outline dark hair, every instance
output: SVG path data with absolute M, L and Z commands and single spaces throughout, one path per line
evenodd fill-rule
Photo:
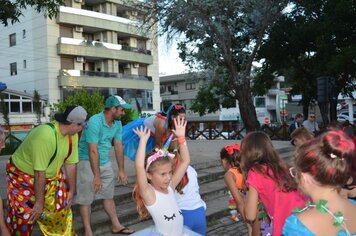
M 184 106 L 180 104 L 174 104 L 176 105 L 171 105 L 167 112 L 168 125 L 169 128 L 172 129 L 174 128 L 174 123 L 172 118 L 173 118 L 179 115 L 180 114 L 185 114 L 186 112 L 186 110 Z
M 312 133 L 307 129 L 303 127 L 302 128 L 298 128 L 294 130 L 291 134 L 291 138 L 294 139 L 300 139 L 309 140 L 313 138 L 314 137 Z
M 303 118 L 303 115 L 301 113 L 297 113 L 295 116 L 295 119 L 299 118 Z
M 298 148 L 295 155 L 295 165 L 298 171 L 311 174 L 317 182 L 323 185 L 334 186 L 339 188 L 345 185 L 349 177 L 352 164 L 356 157 L 355 142 L 343 132 L 339 130 L 331 130 L 305 143 Z
M 229 166 L 235 167 L 241 172 L 242 172 L 240 164 L 240 151 L 236 149 L 233 149 L 233 153 L 231 154 L 230 155 L 225 147 L 227 147 L 226 146 L 222 148 L 220 152 L 220 158 L 221 160 L 225 160 L 231 165 Z
M 282 191 L 287 192 L 295 190 L 297 186 L 295 181 L 289 173 L 288 167 L 285 162 L 281 160 L 279 156 L 275 150 L 269 137 L 263 132 L 256 131 L 248 133 L 242 142 L 241 149 L 241 162 L 240 162 L 242 170 L 247 174 L 249 170 L 253 169 L 253 170 L 262 174 L 265 176 L 274 180 L 276 186 Z

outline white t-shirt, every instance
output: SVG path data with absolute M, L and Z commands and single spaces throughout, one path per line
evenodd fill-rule
M 165 236 L 182 236 L 183 232 L 183 217 L 181 212 L 176 201 L 174 194 L 174 190 L 169 186 L 168 189 L 168 193 L 166 194 L 155 190 L 156 199 L 155 203 L 150 206 L 145 205 L 151 216 L 155 224 L 155 227 L 157 231 Z
M 175 192 L 175 196 L 180 209 L 185 210 L 194 210 L 203 207 L 206 209 L 206 204 L 202 199 L 199 193 L 198 177 L 197 173 L 193 167 L 189 166 L 188 165 L 187 172 L 188 180 L 189 180 L 186 186 L 182 189 L 183 193 L 184 194 L 181 194 L 176 191 Z

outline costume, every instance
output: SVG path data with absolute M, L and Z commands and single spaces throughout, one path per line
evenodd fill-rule
M 155 224 L 156 225 L 137 232 L 131 235 L 138 235 L 166 236 L 191 236 L 200 235 L 188 229 L 183 227 L 183 218 L 181 210 L 179 208 L 174 195 L 174 191 L 169 185 L 167 194 L 154 190 L 156 198 L 156 202 L 149 206 L 145 205 L 151 216 Z
M 135 160 L 139 142 L 139 138 L 133 131 L 133 129 L 143 126 L 145 126 L 150 129 L 151 133 L 151 135 L 147 142 L 146 149 L 146 153 L 151 153 L 152 149 L 154 148 L 156 144 L 154 122 L 156 118 L 161 119 L 165 121 L 166 117 L 159 113 L 155 115 L 147 118 L 140 118 L 131 122 L 130 122 L 123 127 L 122 136 L 123 143 L 124 149 L 124 155 L 130 159 L 131 160 Z M 167 137 L 168 136 L 163 136 L 163 142 Z
M 206 235 L 206 204 L 202 199 L 199 193 L 199 188 L 197 176 L 197 173 L 193 167 L 188 166 L 187 170 L 188 182 L 186 186 L 182 189 L 183 195 L 175 191 L 175 195 L 178 205 L 182 212 L 184 221 L 184 225 L 188 227 L 193 231 L 198 233 L 202 235 Z
M 307 236 L 315 236 L 315 234 L 310 231 L 299 219 L 296 214 L 292 214 L 287 218 L 283 228 L 283 235 L 286 236 L 300 235 Z M 355 236 L 356 234 L 356 232 L 351 233 L 351 235 L 348 235 L 346 231 L 343 229 L 338 232 L 337 236 Z M 352 203 L 356 205 L 356 201 L 352 200 L 350 200 Z
M 306 202 L 307 198 L 297 191 L 288 192 L 284 192 L 280 190 L 275 184 L 274 180 L 253 169 L 249 170 L 246 182 L 247 186 L 253 186 L 258 193 L 260 199 L 265 207 L 267 213 L 270 217 L 273 222 L 273 235 L 277 236 L 281 235 L 283 226 L 287 217 L 292 214 L 293 208 L 300 207 L 304 207 Z M 264 166 L 262 167 L 265 169 L 268 167 Z
M 115 141 L 121 140 L 122 125 L 121 121 L 115 120 L 110 128 L 106 122 L 105 117 L 103 112 L 91 116 L 88 122 L 88 128 L 83 131 L 79 144 L 79 158 L 77 180 L 77 190 L 76 203 L 83 205 L 89 205 L 96 199 L 112 199 L 114 195 L 115 176 L 109 157 L 109 152 L 111 148 L 111 141 L 114 137 Z M 100 173 L 103 186 L 100 192 L 94 193 L 92 189 L 93 174 L 90 166 L 89 157 L 89 149 L 88 144 L 97 144 L 98 154 L 99 152 L 100 169 Z
M 59 124 L 55 121 L 54 124 L 47 124 L 41 125 L 33 129 L 27 136 L 23 142 L 10 159 L 7 164 L 6 169 L 8 184 L 8 206 L 7 210 L 8 214 L 6 221 L 12 235 L 31 235 L 33 224 L 29 224 L 30 212 L 35 203 L 34 180 L 34 171 L 44 171 L 46 176 L 46 183 L 44 208 L 42 216 L 37 221 L 44 235 L 75 235 L 72 223 L 72 214 L 71 209 L 65 209 L 67 202 L 67 189 L 61 168 L 63 163 L 74 164 L 78 162 L 78 138 L 77 134 L 63 136 L 59 130 Z
M 235 176 L 235 182 L 236 186 L 241 193 L 245 196 L 246 196 L 246 194 L 243 182 L 243 176 L 241 172 L 235 167 L 231 167 L 228 171 L 230 173 Z M 229 199 L 229 206 L 231 218 L 236 221 L 240 221 L 240 213 L 237 212 L 237 208 L 235 200 L 230 191 L 228 191 Z

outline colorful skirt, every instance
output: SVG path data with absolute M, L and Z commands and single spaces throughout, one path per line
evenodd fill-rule
M 30 213 L 35 203 L 34 180 L 34 176 L 24 173 L 15 166 L 10 158 L 6 166 L 6 170 L 8 187 L 8 202 L 6 223 L 10 231 L 11 235 L 22 236 L 29 236 L 31 235 L 34 222 L 29 222 Z M 71 209 L 66 208 L 67 204 L 67 189 L 66 189 L 64 176 L 61 170 L 55 178 L 46 179 L 45 194 L 44 198 L 45 200 L 43 212 L 42 216 L 36 220 L 43 234 L 47 236 L 71 236 L 76 235 L 74 231 L 72 219 L 72 213 Z
M 139 142 L 140 138 L 134 133 L 133 129 L 138 128 L 142 126 L 144 126 L 144 122 L 145 118 L 140 118 L 131 122 L 130 122 L 124 126 L 123 127 L 122 136 L 122 140 L 124 151 L 124 155 L 133 161 L 135 160 Z M 152 133 L 151 135 L 147 142 L 146 149 L 146 154 L 147 154 L 151 153 L 156 144 L 155 136 Z

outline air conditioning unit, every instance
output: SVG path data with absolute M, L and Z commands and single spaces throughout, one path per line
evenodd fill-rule
M 76 62 L 83 63 L 84 63 L 84 57 L 79 56 L 77 57 L 76 58 Z
M 137 16 L 138 14 L 138 12 L 136 11 L 131 11 L 131 15 L 133 16 Z
M 75 31 L 78 32 L 83 32 L 83 27 L 81 26 L 75 26 Z
M 134 63 L 133 66 L 135 68 L 139 68 L 139 63 Z
M 78 3 L 82 3 L 82 0 L 73 0 Z

